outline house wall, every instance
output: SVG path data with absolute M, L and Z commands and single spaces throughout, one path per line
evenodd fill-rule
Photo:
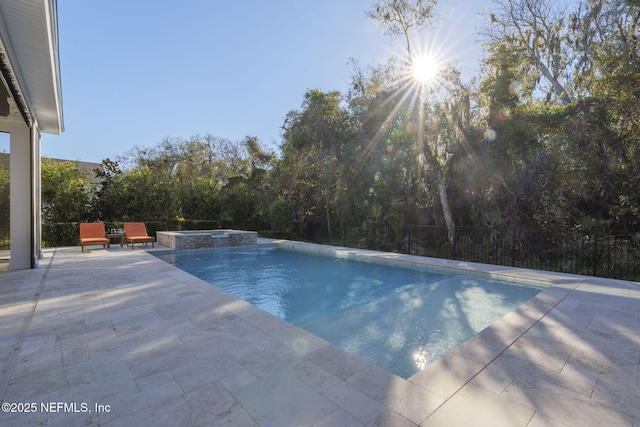
M 39 182 L 36 168 L 39 164 L 39 141 L 37 129 L 28 126 L 19 115 L 12 115 L 10 119 L 10 152 L 11 156 L 10 171 L 10 228 L 11 250 L 9 269 L 22 269 L 35 267 L 40 253 L 40 232 L 39 215 L 36 202 L 39 195 Z
M 42 254 L 41 249 L 40 132 L 59 134 L 64 130 L 63 120 L 58 47 L 57 14 L 56 0 L 38 0 L 32 1 L 0 0 L 0 132 L 9 132 L 10 172 L 10 269 L 34 268 Z

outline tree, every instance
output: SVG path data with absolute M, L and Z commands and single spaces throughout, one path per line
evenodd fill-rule
M 393 39 L 399 36 L 403 36 L 409 60 L 413 59 L 411 48 L 411 31 L 419 31 L 424 27 L 433 23 L 437 16 L 435 13 L 435 8 L 437 4 L 437 0 L 416 0 L 412 1 L 404 0 L 384 0 L 375 2 L 372 9 L 366 13 L 368 17 L 385 28 L 385 33 Z
M 79 168 L 77 162 L 65 161 L 63 162 L 42 158 L 41 176 L 42 190 L 41 194 L 42 200 L 42 220 L 47 223 L 80 222 L 89 220 L 91 215 L 91 205 L 95 197 L 96 189 L 87 172 Z
M 237 177 L 230 180 L 224 188 L 222 192 L 221 198 L 223 209 L 222 213 L 223 217 L 228 218 L 236 222 L 250 222 L 260 220 L 263 214 L 258 196 L 257 189 L 247 183 L 247 179 L 241 177 Z
M 576 59 L 575 43 L 566 25 L 566 4 L 558 8 L 556 0 L 494 0 L 496 10 L 490 13 L 490 25 L 486 28 L 484 35 L 492 46 L 508 47 L 517 57 L 523 80 L 535 81 L 535 86 L 547 104 L 558 100 L 562 105 L 566 105 L 574 98 L 570 92 L 572 80 L 571 68 Z
M 195 177 L 190 180 L 181 182 L 176 191 L 176 201 L 178 208 L 180 217 L 198 220 L 216 220 L 220 219 L 222 207 L 220 199 L 220 185 L 211 177 L 201 176 L 203 177 Z
M 224 201 L 230 201 L 233 193 L 233 202 L 245 207 L 252 205 L 250 211 L 232 208 L 236 220 L 259 219 L 268 210 L 269 198 L 269 175 L 274 155 L 262 149 L 257 138 L 248 137 L 241 141 L 233 141 L 208 134 L 193 136 L 187 139 L 177 138 L 164 138 L 157 146 L 149 148 L 136 147 L 117 161 L 105 159 L 96 174 L 101 183 L 94 209 L 96 217 L 109 221 L 138 220 L 165 220 L 179 218 L 198 220 L 218 220 L 230 210 L 223 211 Z M 240 191 L 236 188 L 240 182 L 250 187 L 252 192 Z M 248 204 L 241 200 L 243 194 L 252 199 Z
M 93 205 L 94 212 L 94 216 L 104 221 L 115 221 L 119 220 L 118 215 L 118 211 L 122 203 L 112 197 L 112 188 L 118 184 L 123 172 L 118 161 L 113 161 L 108 157 L 101 162 L 101 167 L 94 169 L 95 178 L 100 182 L 100 186 L 97 192 L 97 197 Z
M 446 150 L 440 152 L 440 141 L 448 143 L 452 142 L 446 135 L 430 133 L 425 128 L 425 122 L 432 118 L 432 130 L 441 128 L 436 117 L 429 117 L 430 110 L 424 111 L 430 106 L 426 103 L 424 82 L 416 81 L 413 83 L 419 108 L 417 122 L 416 153 L 417 169 L 417 180 L 420 185 L 426 187 L 423 176 L 427 176 L 432 172 L 435 176 L 435 183 L 443 217 L 447 227 L 449 241 L 453 244 L 455 223 L 450 206 L 445 175 L 446 156 L 441 156 Z M 385 26 L 387 34 L 394 36 L 402 35 L 405 39 L 407 56 L 404 66 L 410 68 L 405 71 L 415 79 L 414 70 L 421 59 L 417 53 L 412 51 L 412 31 L 420 31 L 423 26 L 432 24 L 436 17 L 435 12 L 436 0 L 430 0 L 426 1 L 418 0 L 414 2 L 406 0 L 384 0 L 374 4 L 373 10 L 367 13 L 372 20 Z M 439 115 L 437 109 L 441 112 L 447 110 L 436 107 L 435 116 Z M 455 101 L 456 108 L 460 107 L 459 102 Z M 448 118 L 457 120 L 458 116 Z M 457 125 L 460 123 L 451 123 Z
M 125 171 L 116 185 L 111 186 L 107 194 L 110 198 L 118 203 L 117 218 L 122 221 L 161 221 L 174 219 L 178 216 L 179 212 L 176 206 L 176 198 L 171 183 L 164 180 L 158 179 L 158 175 L 148 167 L 141 167 L 136 169 Z
M 513 86 L 514 90 L 526 88 L 525 94 L 549 104 L 559 104 L 565 106 L 579 97 L 590 96 L 593 80 L 606 76 L 612 65 L 620 59 L 633 61 L 638 55 L 638 31 L 640 22 L 639 5 L 635 1 L 623 0 L 558 1 L 552 0 L 495 0 L 493 9 L 489 15 L 489 22 L 482 31 L 491 54 L 509 51 L 513 58 L 511 65 L 520 87 Z M 616 59 L 613 63 L 602 60 L 607 56 L 612 59 L 612 51 Z
M 336 174 L 340 172 L 339 157 L 348 139 L 349 126 L 348 115 L 341 105 L 342 96 L 338 91 L 326 92 L 310 89 L 305 95 L 301 110 L 290 111 L 285 119 L 282 148 L 283 157 L 276 174 L 280 179 L 278 190 L 289 201 L 293 212 L 293 220 L 298 222 L 302 235 L 302 227 L 308 216 L 320 215 L 325 218 L 329 236 L 332 236 L 332 217 L 334 189 L 339 179 Z
M 423 167 L 415 161 L 422 148 L 416 145 L 416 118 L 412 111 L 414 106 L 397 72 L 397 66 L 393 60 L 381 66 L 363 68 L 354 62 L 351 88 L 347 98 L 351 123 L 354 133 L 351 143 L 346 145 L 342 157 L 342 179 L 338 188 L 342 202 L 338 205 L 345 217 L 351 219 L 353 227 L 358 227 L 367 220 L 394 222 L 422 222 L 420 213 L 416 208 L 419 189 L 416 167 Z
M 640 20 L 640 6 L 635 2 L 622 0 L 561 3 L 544 0 L 499 0 L 484 32 L 489 56 L 486 61 L 489 72 L 483 76 L 483 93 L 489 97 L 489 128 L 498 136 L 489 146 L 496 165 L 508 161 L 520 167 L 519 172 L 512 174 L 513 168 L 503 167 L 504 200 L 512 200 L 509 219 L 518 223 L 515 212 L 540 226 L 553 222 L 559 227 L 582 223 L 582 217 L 635 223 L 638 203 L 637 191 L 631 190 L 630 183 L 638 180 L 637 158 L 639 113 L 637 100 L 639 95 L 638 31 Z

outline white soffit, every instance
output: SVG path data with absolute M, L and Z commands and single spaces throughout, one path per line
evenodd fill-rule
M 35 119 L 41 132 L 59 134 L 64 131 L 59 60 L 57 19 L 57 7 L 56 0 L 0 0 L 0 37 L 4 51 L 8 58 L 14 78 L 31 114 Z

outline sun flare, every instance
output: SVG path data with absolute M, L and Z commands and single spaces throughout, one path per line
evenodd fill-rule
M 434 57 L 430 56 L 421 56 L 414 59 L 412 69 L 413 78 L 420 83 L 428 84 L 434 81 L 437 77 L 441 67 Z

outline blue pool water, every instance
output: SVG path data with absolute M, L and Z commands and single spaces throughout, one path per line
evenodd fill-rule
M 474 276 L 452 275 L 426 269 L 345 259 L 266 246 L 252 246 L 207 250 L 153 252 L 156 256 L 262 309 L 352 352 L 401 377 L 407 378 L 540 292 L 544 288 L 506 283 Z

